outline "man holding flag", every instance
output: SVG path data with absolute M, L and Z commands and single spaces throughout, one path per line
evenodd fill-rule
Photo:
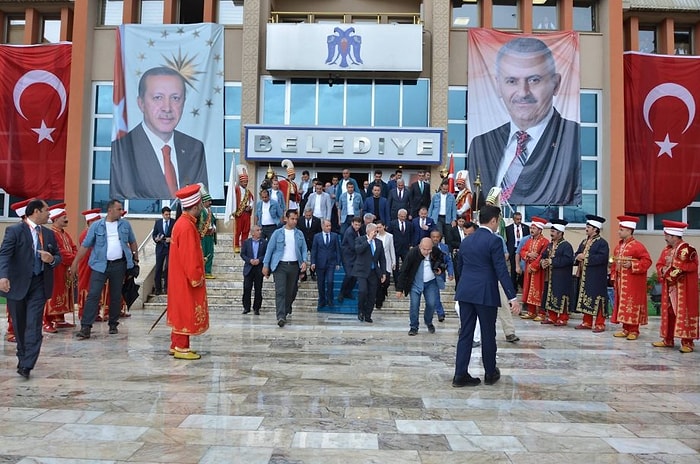
M 238 182 L 234 186 L 233 177 L 233 168 L 229 180 L 229 187 L 226 204 L 226 225 L 232 217 L 234 219 L 233 232 L 233 238 L 234 252 L 239 254 L 242 242 L 246 240 L 250 232 L 252 210 L 254 206 L 254 199 L 253 195 L 247 188 L 249 179 L 247 169 L 245 165 L 236 165 L 236 170 Z

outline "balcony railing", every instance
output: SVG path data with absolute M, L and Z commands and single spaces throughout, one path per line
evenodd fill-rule
M 269 23 L 311 23 L 326 22 L 357 23 L 362 22 L 366 23 L 387 24 L 397 23 L 400 24 L 421 24 L 421 13 L 350 13 L 328 12 L 288 12 L 274 11 L 270 13 Z

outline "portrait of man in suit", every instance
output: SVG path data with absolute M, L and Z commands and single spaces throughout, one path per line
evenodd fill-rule
M 174 192 L 184 186 L 198 183 L 209 184 L 208 179 L 204 145 L 201 141 L 175 129 L 182 118 L 186 95 L 186 83 L 184 77 L 176 70 L 166 67 L 155 67 L 144 72 L 139 81 L 137 104 L 143 115 L 143 121 L 122 137 L 112 142 L 110 174 L 110 197 L 167 199 L 174 198 Z
M 152 233 L 152 238 L 156 244 L 155 287 L 155 295 L 161 295 L 164 289 L 167 294 L 167 258 L 169 253 L 173 223 L 175 222 L 171 220 L 171 210 L 167 205 L 161 209 L 162 218 L 155 221 Z
M 502 188 L 502 199 L 514 205 L 577 205 L 581 203 L 581 166 L 579 142 L 580 125 L 578 121 L 566 119 L 554 105 L 556 96 L 559 105 L 569 104 L 569 114 L 578 114 L 578 94 L 572 95 L 571 82 L 567 84 L 568 96 L 562 96 L 562 74 L 557 67 L 553 52 L 544 41 L 533 37 L 518 37 L 503 44 L 497 52 L 493 69 L 493 84 L 483 85 L 484 89 L 496 93 L 507 113 L 506 123 L 482 133 L 486 123 L 474 129 L 478 135 L 472 139 L 468 150 L 467 167 L 472 185 L 478 175 L 486 192 L 494 186 Z M 483 111 L 492 111 L 488 95 L 480 103 Z M 577 53 L 568 66 L 577 68 L 578 60 Z M 480 98 L 476 89 L 474 99 Z

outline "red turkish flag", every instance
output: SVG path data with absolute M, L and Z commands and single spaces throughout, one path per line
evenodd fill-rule
M 625 78 L 625 212 L 642 214 L 670 212 L 684 208 L 700 194 L 700 109 L 696 103 L 700 93 L 700 57 L 649 55 L 628 51 L 624 56 Z
M 448 186 L 449 192 L 454 194 L 455 193 L 454 184 L 454 160 L 452 152 L 450 155 L 450 159 L 448 171 Z
M 68 119 L 68 94 L 70 82 L 71 44 L 53 44 L 32 46 L 0 46 L 0 145 L 0 186 L 8 193 L 22 198 L 37 197 L 47 199 L 62 199 L 64 194 L 67 131 Z

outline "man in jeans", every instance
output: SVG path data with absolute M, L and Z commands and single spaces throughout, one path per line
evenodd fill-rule
M 425 297 L 424 321 L 430 333 L 435 333 L 435 328 L 432 322 L 434 312 L 439 296 L 438 284 L 436 279 L 445 269 L 442 253 L 433 243 L 429 237 L 424 237 L 417 246 L 410 250 L 402 266 L 398 281 L 396 282 L 397 298 L 410 294 L 410 328 L 408 335 L 413 336 L 417 335 L 419 327 L 419 311 L 421 295 Z
M 91 225 L 85 238 L 81 244 L 75 259 L 70 268 L 71 275 L 76 276 L 78 265 L 90 249 L 89 265 L 92 270 L 88 295 L 86 301 L 80 331 L 76 333 L 76 338 L 82 340 L 91 338 L 91 329 L 97 315 L 100 295 L 105 282 L 109 281 L 110 300 L 109 305 L 109 334 L 117 334 L 121 307 L 121 291 L 127 269 L 131 269 L 138 264 L 138 245 L 133 231 L 129 222 L 122 217 L 123 205 L 119 200 L 113 199 L 108 202 L 106 217 L 97 221 Z

